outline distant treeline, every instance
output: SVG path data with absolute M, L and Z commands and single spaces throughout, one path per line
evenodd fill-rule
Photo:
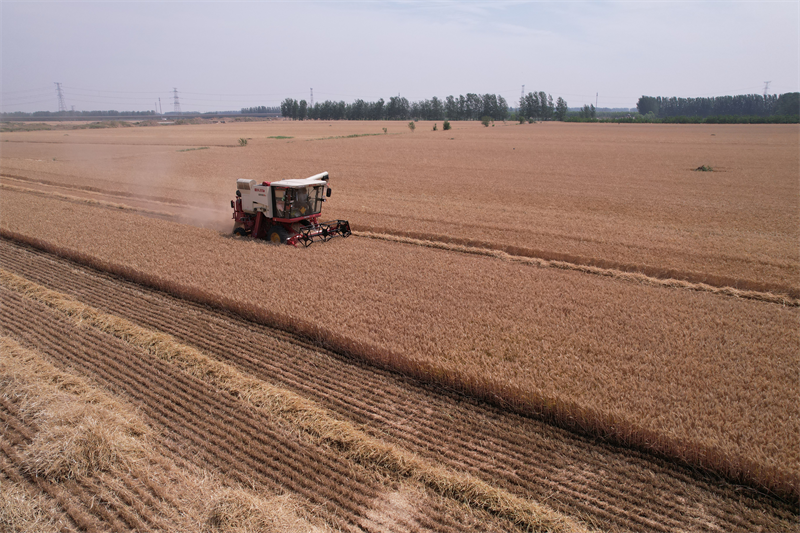
M 274 107 L 258 106 L 256 107 L 242 108 L 241 111 L 242 114 L 277 114 L 281 112 L 281 107 Z
M 730 117 L 734 116 L 751 117 L 792 116 L 800 115 L 800 93 L 795 92 L 778 95 L 763 95 L 755 94 L 701 98 L 654 97 L 648 96 L 642 96 L 637 103 L 637 111 L 642 115 L 664 119 L 675 117 Z
M 578 114 L 567 116 L 565 122 L 587 122 L 610 123 L 644 123 L 667 124 L 795 124 L 800 123 L 800 116 L 794 115 L 751 116 L 743 115 L 721 115 L 705 117 L 691 116 L 677 116 L 661 118 L 637 114 L 624 117 L 595 118 L 582 116 Z
M 410 102 L 404 97 L 390 97 L 388 103 L 381 99 L 372 103 L 359 99 L 351 103 L 330 101 L 318 102 L 312 107 L 304 100 L 285 99 L 281 105 L 281 116 L 300 120 L 309 119 L 334 120 L 480 120 L 487 116 L 494 120 L 503 120 L 509 116 L 508 104 L 503 97 L 493 94 L 480 95 L 472 93 L 465 95 L 449 96 L 442 100 L 437 97 L 420 101 Z
M 0 117 L 5 118 L 48 118 L 71 117 L 85 117 L 108 116 L 154 116 L 158 114 L 154 111 L 124 111 L 108 110 L 106 111 L 66 111 L 56 112 L 46 111 L 1 113 Z

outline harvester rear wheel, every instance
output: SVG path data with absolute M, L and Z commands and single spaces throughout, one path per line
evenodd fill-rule
M 267 240 L 274 244 L 286 244 L 289 237 L 288 231 L 284 227 L 275 225 L 269 228 L 267 232 Z

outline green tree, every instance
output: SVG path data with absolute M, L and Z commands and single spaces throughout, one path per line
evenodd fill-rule
M 579 117 L 587 119 L 592 119 L 596 118 L 596 110 L 593 104 L 588 105 L 584 105 L 579 113 Z
M 637 109 L 640 114 L 645 115 L 651 112 L 655 115 L 658 115 L 659 109 L 659 102 L 657 98 L 645 96 L 641 96 L 637 103 Z
M 562 97 L 558 97 L 555 110 L 555 115 L 557 120 L 562 121 L 564 120 L 568 111 L 568 106 L 566 101 Z
M 440 101 L 435 95 L 431 100 L 431 104 L 430 115 L 428 120 L 440 120 L 444 119 L 445 115 L 445 108 L 441 100 Z
M 307 116 L 307 103 L 304 99 L 299 102 L 298 109 L 298 117 L 296 117 L 300 120 L 304 120 Z
M 796 92 L 791 93 L 785 93 L 779 96 L 775 108 L 775 114 L 786 116 L 797 116 L 800 112 L 800 93 Z
M 280 108 L 281 108 L 281 116 L 288 118 L 292 116 L 292 111 L 295 101 L 291 98 L 287 98 L 282 101 Z
M 454 97 L 451 95 L 446 97 L 444 107 L 444 116 L 449 119 L 458 120 L 458 103 Z

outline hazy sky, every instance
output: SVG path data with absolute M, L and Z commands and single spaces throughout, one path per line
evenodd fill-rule
M 229 110 L 258 105 L 277 106 L 283 98 L 308 99 L 312 87 L 315 101 L 364 99 L 371 101 L 400 94 L 411 101 L 469 93 L 497 93 L 516 106 L 524 83 L 526 92 L 537 90 L 563 97 L 571 108 L 594 102 L 599 92 L 598 107 L 634 107 L 640 95 L 694 97 L 763 92 L 767 80 L 770 94 L 800 90 L 800 2 L 605 2 L 443 1 L 147 2 L 20 2 L 1 0 L 2 25 L 2 111 L 58 110 L 55 82 L 62 82 L 65 104 L 78 110 L 150 110 L 160 96 L 164 112 L 173 110 L 173 88 L 177 88 L 182 111 Z

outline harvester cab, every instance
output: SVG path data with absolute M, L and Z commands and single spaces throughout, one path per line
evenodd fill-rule
M 268 240 L 273 243 L 295 245 L 299 242 L 306 246 L 318 240 L 325 242 L 338 234 L 345 238 L 351 234 L 349 221 L 341 220 L 319 222 L 323 202 L 332 195 L 328 185 L 329 177 L 327 171 L 304 179 L 290 179 L 273 182 L 258 183 L 254 180 L 237 179 L 236 200 L 231 201 L 234 223 L 234 234 Z

